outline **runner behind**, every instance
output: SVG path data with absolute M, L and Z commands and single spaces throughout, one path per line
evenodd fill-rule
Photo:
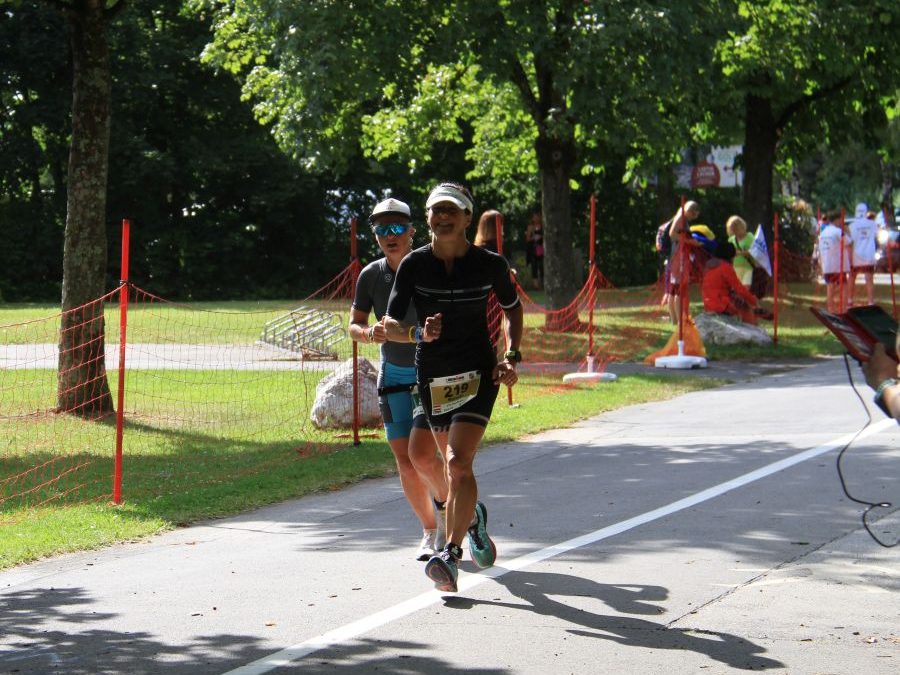
M 384 256 L 366 266 L 360 273 L 351 310 L 349 333 L 354 341 L 380 344 L 381 363 L 378 382 L 379 401 L 387 439 L 397 464 L 401 485 L 407 500 L 422 524 L 423 536 L 415 557 L 423 562 L 441 551 L 445 544 L 444 513 L 448 487 L 443 459 L 437 454 L 434 440 L 429 432 L 421 410 L 414 412 L 411 390 L 415 385 L 415 346 L 409 332 L 396 335 L 389 343 L 382 321 L 396 270 L 404 256 L 410 252 L 414 230 L 411 224 L 409 205 L 392 197 L 377 204 L 370 217 L 373 232 Z M 414 307 L 404 317 L 404 323 L 414 326 L 416 322 Z M 417 414 L 423 417 L 422 423 L 415 429 L 413 422 Z M 369 315 L 373 310 L 377 323 L 369 326 Z

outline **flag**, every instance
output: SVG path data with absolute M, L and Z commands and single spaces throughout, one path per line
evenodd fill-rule
M 748 251 L 756 263 L 766 271 L 771 278 L 772 270 L 764 231 L 762 227 L 758 226 L 753 242 L 749 248 Z

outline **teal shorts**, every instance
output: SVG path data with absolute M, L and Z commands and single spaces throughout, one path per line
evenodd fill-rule
M 415 417 L 420 416 L 424 419 L 424 410 L 420 407 L 415 411 L 412 390 L 416 382 L 416 367 L 407 367 L 397 366 L 388 362 L 383 362 L 378 383 L 379 389 L 385 388 L 400 387 L 399 391 L 379 395 L 379 404 L 381 411 L 387 439 L 391 440 L 409 437 Z

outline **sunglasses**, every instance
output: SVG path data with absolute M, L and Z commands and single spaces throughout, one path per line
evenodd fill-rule
M 456 206 L 452 205 L 436 205 L 431 207 L 430 206 L 430 211 L 435 214 L 443 214 L 445 215 L 454 216 L 462 212 L 462 210 Z
M 405 223 L 394 222 L 396 223 L 385 223 L 374 225 L 373 230 L 377 236 L 386 237 L 390 235 L 399 236 L 405 233 L 409 229 L 410 225 Z

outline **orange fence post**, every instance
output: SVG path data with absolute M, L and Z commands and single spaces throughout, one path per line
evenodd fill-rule
M 588 370 L 593 371 L 594 347 L 594 309 L 596 298 L 596 287 L 598 282 L 596 272 L 595 242 L 596 236 L 596 197 L 593 193 L 590 198 L 589 271 L 589 317 L 588 336 L 589 340 L 588 347 Z
M 358 346 L 356 342 L 352 340 L 352 349 L 353 371 L 352 381 L 353 385 L 353 442 L 354 446 L 360 445 L 359 429 L 360 427 L 360 408 L 359 385 L 358 358 Z M 350 247 L 351 263 L 357 259 L 357 217 L 352 217 L 350 224 L 350 230 L 351 242 Z
M 684 225 L 682 231 L 679 236 L 679 253 L 680 257 L 679 264 L 679 271 L 680 277 L 679 281 L 680 309 L 678 319 L 678 335 L 677 339 L 681 344 L 684 339 L 684 319 L 689 309 L 689 297 L 687 297 L 689 290 L 687 276 L 686 276 L 689 271 L 686 267 L 685 262 L 688 258 L 687 247 L 686 243 L 689 236 L 690 229 L 686 222 L 685 211 L 686 198 L 682 195 L 680 210 L 682 222 Z
M 773 341 L 774 345 L 778 346 L 778 296 L 780 263 L 779 265 L 780 251 L 779 228 L 779 214 L 776 210 L 774 217 L 773 229 L 774 249 L 773 289 L 773 326 L 774 332 Z
M 840 216 L 841 220 L 840 259 L 839 297 L 839 308 L 840 313 L 846 312 L 845 299 L 845 270 L 844 261 L 846 248 L 845 239 L 845 211 L 842 207 Z
M 123 435 L 124 429 L 125 373 L 126 355 L 127 312 L 129 295 L 129 258 L 130 236 L 130 220 L 123 218 L 122 227 L 121 262 L 119 296 L 120 331 L 119 350 L 117 403 L 116 418 L 116 429 L 114 469 L 113 498 L 114 504 L 119 505 L 122 500 Z

